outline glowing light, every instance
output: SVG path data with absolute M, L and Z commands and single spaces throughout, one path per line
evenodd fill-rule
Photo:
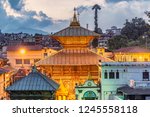
M 27 53 L 26 52 L 26 50 L 24 49 L 20 49 L 20 53 L 23 54 Z

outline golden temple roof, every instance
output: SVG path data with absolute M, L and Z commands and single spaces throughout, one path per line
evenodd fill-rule
M 103 62 L 111 61 L 111 60 L 102 56 L 100 56 L 93 52 L 88 49 L 64 49 L 60 51 L 59 52 L 52 56 L 50 56 L 36 63 L 36 65 L 98 65 L 99 61 L 105 61 Z

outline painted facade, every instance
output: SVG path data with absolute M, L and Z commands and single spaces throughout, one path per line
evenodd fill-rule
M 131 87 L 136 90 L 141 88 L 145 88 L 150 91 L 150 75 L 149 77 L 150 69 L 150 63 L 148 62 L 114 62 L 115 63 L 109 62 L 105 62 L 101 64 L 100 65 L 102 69 L 101 80 L 101 88 L 102 100 L 105 100 L 114 99 L 114 96 L 116 96 L 117 90 L 118 89 L 122 87 L 127 86 Z M 141 93 L 144 93 L 144 89 L 143 92 Z M 121 96 L 125 97 L 122 95 L 121 95 Z M 132 95 L 132 92 L 131 93 Z
M 114 52 L 114 60 L 118 62 L 146 62 L 150 61 L 150 50 L 148 49 L 137 47 L 128 47 L 126 48 L 121 48 L 115 51 Z
M 83 84 L 76 84 L 75 91 L 76 95 L 76 99 L 79 100 L 100 100 L 101 99 L 100 94 L 100 85 L 99 84 L 95 84 L 94 81 L 89 79 L 90 80 L 85 81 L 85 83 Z

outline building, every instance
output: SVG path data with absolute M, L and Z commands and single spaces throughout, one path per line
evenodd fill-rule
M 6 90 L 9 94 L 10 99 L 13 100 L 19 99 L 20 100 L 24 100 L 22 99 L 29 100 L 40 100 L 38 99 L 43 100 L 51 100 L 55 99 L 55 91 L 58 89 L 59 85 L 54 81 L 50 78 L 49 78 L 42 74 L 37 70 L 35 66 L 31 69 L 33 70 L 26 76 L 18 80 L 8 87 L 7 86 Z
M 6 91 L 5 92 L 5 88 L 7 88 L 11 83 L 12 85 L 13 79 L 13 75 L 15 72 L 15 71 L 12 67 L 8 66 L 3 66 L 5 67 L 1 67 L 0 70 L 0 98 L 1 100 L 6 99 L 8 99 L 8 95 Z
M 139 47 L 128 47 L 124 48 L 121 48 L 117 50 L 114 51 L 114 60 L 120 62 L 146 62 L 150 61 L 150 50 L 148 49 L 143 48 Z
M 83 84 L 87 79 L 88 74 L 90 71 L 92 78 L 92 80 L 96 83 L 100 81 L 98 64 L 99 60 L 103 61 L 107 61 L 111 60 L 102 56 L 100 56 L 93 52 L 88 49 L 89 44 L 95 37 L 99 37 L 100 35 L 96 33 L 82 27 L 81 27 L 79 22 L 76 17 L 76 13 L 74 13 L 74 16 L 72 21 L 70 24 L 70 26 L 50 36 L 55 39 L 61 43 L 63 47 L 64 48 L 54 55 L 48 57 L 40 61 L 36 64 L 41 70 L 41 71 L 45 73 L 60 84 L 60 78 L 62 81 L 62 83 L 67 90 L 67 98 L 65 99 L 71 100 L 76 99 L 75 94 L 75 88 L 76 84 Z
M 150 63 L 148 62 L 105 62 L 101 64 L 100 65 L 102 69 L 101 84 L 101 90 L 102 98 L 103 100 L 116 99 L 127 99 L 133 100 L 142 99 L 142 100 L 146 99 L 150 99 L 150 75 L 149 77 L 150 69 Z
M 18 69 L 23 66 L 24 68 L 28 69 L 38 61 L 51 55 L 57 52 L 57 51 L 50 48 L 47 48 L 40 45 L 19 45 L 15 46 L 8 46 L 7 49 L 7 59 L 9 60 L 8 63 L 10 63 L 10 64 L 13 68 Z
M 106 30 L 106 34 L 108 34 L 112 33 L 114 35 L 112 36 L 121 35 L 121 28 L 117 28 L 116 26 L 112 26 L 111 28 Z
M 86 80 L 84 84 L 76 84 L 75 89 L 76 99 L 79 100 L 100 100 L 101 98 L 100 93 L 101 95 L 100 88 L 100 84 L 96 84 L 92 79 L 90 74 L 89 73 L 88 80 Z

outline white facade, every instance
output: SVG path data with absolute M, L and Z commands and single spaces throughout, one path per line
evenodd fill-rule
M 127 85 L 132 86 L 134 88 L 150 88 L 150 80 L 149 76 L 150 70 L 150 63 L 148 62 L 143 62 L 139 63 L 133 62 L 105 62 L 100 65 L 102 67 L 101 86 L 102 99 L 105 100 L 111 99 L 114 94 L 116 94 L 117 87 L 118 88 Z M 113 77 L 110 77 L 114 75 L 114 79 Z

